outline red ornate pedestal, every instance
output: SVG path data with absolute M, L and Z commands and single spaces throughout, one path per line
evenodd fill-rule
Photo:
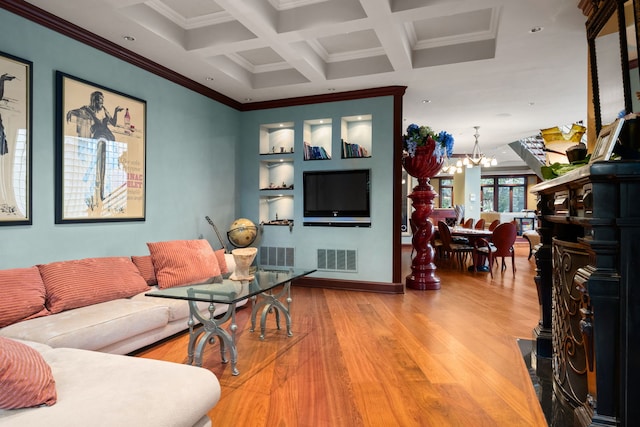
M 403 165 L 408 174 L 418 179 L 418 184 L 408 197 L 411 198 L 414 210 L 411 215 L 413 232 L 412 243 L 415 253 L 411 267 L 411 274 L 406 277 L 406 287 L 421 290 L 440 290 L 440 280 L 435 274 L 436 267 L 433 262 L 434 254 L 434 249 L 430 242 L 434 231 L 434 225 L 427 219 L 434 209 L 433 200 L 437 194 L 429 182 L 430 178 L 436 175 L 441 169 L 444 158 L 434 155 L 435 143 L 425 146 L 417 147 L 415 157 L 403 157 Z

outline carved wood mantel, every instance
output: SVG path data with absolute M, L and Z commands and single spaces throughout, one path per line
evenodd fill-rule
M 538 197 L 539 230 L 543 247 L 536 253 L 537 273 L 536 281 L 541 309 L 541 320 L 534 333 L 537 358 L 553 360 L 554 389 L 558 400 L 572 412 L 575 426 L 640 426 L 640 306 L 640 212 L 637 201 L 640 190 L 640 161 L 609 161 L 590 164 L 560 177 L 534 186 L 532 190 Z

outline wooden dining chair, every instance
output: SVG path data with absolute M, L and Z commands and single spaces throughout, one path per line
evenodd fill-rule
M 517 230 L 515 224 L 511 222 L 506 222 L 498 225 L 493 231 L 491 238 L 491 242 L 483 238 L 475 239 L 474 243 L 473 258 L 474 265 L 478 265 L 480 259 L 486 256 L 492 279 L 493 277 L 493 267 L 494 261 L 502 257 L 501 271 L 506 269 L 505 257 L 510 257 L 512 261 L 512 268 L 514 276 L 516 271 L 515 262 L 515 254 L 514 245 L 517 235 Z
M 489 232 L 490 231 L 496 230 L 494 229 L 500 224 L 500 220 L 499 219 L 495 219 L 497 220 L 492 221 L 488 228 Z
M 463 226 L 465 228 L 473 228 L 474 223 L 474 219 L 473 218 L 469 218 L 465 220 Z
M 485 228 L 485 219 L 481 218 L 476 223 L 474 227 L 475 229 L 482 230 Z
M 465 269 L 467 257 L 473 253 L 474 247 L 467 244 L 453 243 L 451 235 L 451 231 L 448 225 L 443 221 L 438 221 L 438 230 L 442 244 L 440 250 L 443 256 L 447 256 L 451 260 L 455 259 L 460 269 Z

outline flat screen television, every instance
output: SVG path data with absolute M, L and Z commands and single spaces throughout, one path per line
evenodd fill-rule
M 311 171 L 303 172 L 303 224 L 309 226 L 337 226 L 370 227 L 371 223 L 370 212 L 370 169 L 359 169 L 355 170 Z

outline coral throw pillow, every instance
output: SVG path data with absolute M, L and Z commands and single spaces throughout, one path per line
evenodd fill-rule
M 229 273 L 229 272 L 225 257 L 225 251 L 224 249 L 220 249 L 215 251 L 215 253 L 220 269 L 221 274 L 224 275 Z
M 65 310 L 87 306 L 116 299 L 130 297 L 148 290 L 147 283 L 129 257 L 105 257 L 56 262 L 42 265 L 38 265 L 47 293 L 47 307 L 51 313 L 57 313 Z
M 177 240 L 161 242 L 153 242 L 147 243 L 156 272 L 159 288 L 166 288 L 185 285 L 215 281 L 219 280 L 221 272 L 216 255 L 207 240 L 201 239 L 197 240 Z
M 34 267 L 3 270 L 0 270 L 0 328 L 20 321 L 51 314 L 45 307 L 45 287 L 38 268 Z
M 57 396 L 54 379 L 50 367 L 36 350 L 20 342 L 0 337 L 0 409 L 14 409 L 38 406 L 43 404 L 49 406 L 56 404 Z
M 131 256 L 132 261 L 136 266 L 147 283 L 148 285 L 152 286 L 158 284 L 153 263 L 150 254 L 145 256 Z

